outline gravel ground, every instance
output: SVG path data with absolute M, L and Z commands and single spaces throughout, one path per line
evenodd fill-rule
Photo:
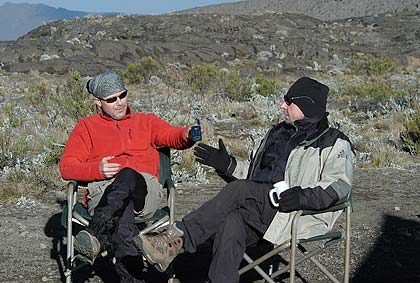
M 420 197 L 419 186 L 420 182 L 419 165 L 413 165 L 398 169 L 356 169 L 354 184 L 354 212 L 352 216 L 352 237 L 351 274 L 352 282 L 420 282 Z M 0 205 L 0 249 L 2 256 L 0 263 L 0 282 L 63 282 L 63 256 L 65 252 L 65 240 L 58 224 L 61 210 L 58 204 L 42 204 L 26 200 L 13 205 Z M 177 219 L 218 192 L 221 184 L 201 185 L 178 185 L 178 211 Z M 205 274 L 208 255 L 206 248 L 199 256 L 186 256 L 175 265 L 185 272 L 198 264 L 198 271 Z M 326 278 L 314 268 L 311 262 L 298 269 L 298 282 L 329 282 Z M 342 248 L 334 247 L 320 257 L 320 261 L 333 265 L 332 272 L 339 275 Z M 181 282 L 199 282 L 198 278 L 182 277 Z M 152 272 L 151 282 L 165 282 Z M 86 280 L 86 282 L 102 282 L 98 275 Z M 278 282 L 289 282 L 286 275 Z

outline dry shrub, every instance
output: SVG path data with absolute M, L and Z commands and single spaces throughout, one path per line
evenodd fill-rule
M 398 149 L 394 146 L 382 143 L 371 145 L 370 152 L 370 157 L 367 163 L 362 165 L 362 167 L 373 168 L 377 168 L 394 167 L 402 164 L 406 162 L 406 158 L 402 152 L 398 151 Z
M 419 104 L 415 102 L 413 106 L 414 112 L 409 116 L 407 118 L 404 124 L 404 129 L 401 134 L 401 138 L 403 143 L 403 149 L 407 151 L 411 154 L 418 154 L 420 151 L 420 108 Z

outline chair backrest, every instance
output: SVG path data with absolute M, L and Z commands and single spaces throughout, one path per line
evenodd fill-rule
M 160 182 L 164 188 L 168 188 L 170 186 L 174 186 L 174 184 L 172 179 L 172 175 L 170 159 L 170 150 L 171 149 L 164 147 L 158 149 L 159 154 L 160 158 L 160 163 L 159 172 Z

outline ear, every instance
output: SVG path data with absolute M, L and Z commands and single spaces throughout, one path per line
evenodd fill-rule
M 101 107 L 102 106 L 101 102 L 99 98 L 94 97 L 94 102 L 96 106 Z

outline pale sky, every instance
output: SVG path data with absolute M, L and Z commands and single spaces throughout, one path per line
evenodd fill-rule
M 113 0 L 0 0 L 0 6 L 7 2 L 12 3 L 28 3 L 35 4 L 40 3 L 57 8 L 64 8 L 69 10 L 91 12 L 116 12 L 136 14 L 158 14 L 202 6 L 223 3 L 234 2 L 238 2 L 238 0 L 199 0 L 195 1 L 189 0 L 125 0 L 121 1 Z

